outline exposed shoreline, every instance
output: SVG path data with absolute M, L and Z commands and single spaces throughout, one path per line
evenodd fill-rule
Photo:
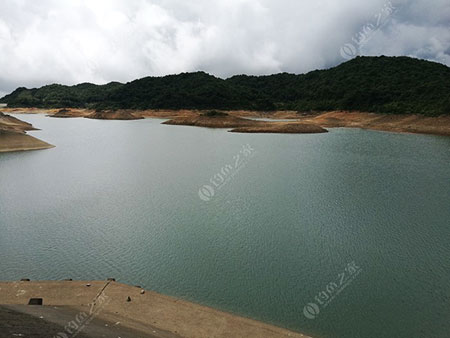
M 43 302 L 42 311 L 56 307 L 61 309 L 61 317 L 65 315 L 64 308 L 70 309 L 72 313 L 89 313 L 94 303 L 93 309 L 96 314 L 95 320 L 102 320 L 112 327 L 116 326 L 138 332 L 138 337 L 175 337 L 198 338 L 225 337 L 263 337 L 272 338 L 287 337 L 310 338 L 308 336 L 275 326 L 224 312 L 208 307 L 181 300 L 112 281 L 24 281 L 20 282 L 0 282 L 0 306 L 22 306 L 22 312 L 26 310 L 30 298 L 42 298 Z M 89 325 L 81 332 L 89 335 Z M 54 319 L 53 323 L 59 319 L 57 314 Z M 46 316 L 47 320 L 53 320 Z
M 259 125 L 246 127 L 240 127 L 230 130 L 230 132 L 239 133 L 272 133 L 295 134 L 306 134 L 325 133 L 329 132 L 327 130 L 316 124 L 311 123 L 293 122 L 271 122 L 269 123 L 263 123 Z
M 26 134 L 27 131 L 38 130 L 28 123 L 20 120 L 12 116 L 7 115 L 0 112 L 0 153 L 9 152 L 35 150 L 54 148 L 54 146 L 29 135 Z
M 302 118 L 302 121 L 314 123 L 327 128 L 343 127 L 367 129 L 381 131 L 401 133 L 409 133 L 435 135 L 446 136 L 450 136 L 450 115 L 444 115 L 436 117 L 428 117 L 420 115 L 394 115 L 359 112 L 348 112 L 336 111 L 323 113 L 313 116 Z
M 450 136 L 450 115 L 444 115 L 436 117 L 429 117 L 421 115 L 393 115 L 362 112 L 356 112 L 338 111 L 315 113 L 301 113 L 293 111 L 259 112 L 255 111 L 226 111 L 233 118 L 248 118 L 287 119 L 294 119 L 298 122 L 316 125 L 325 128 L 336 128 L 341 127 L 366 129 L 390 132 L 403 133 L 410 133 L 434 135 Z M 181 121 L 178 123 L 165 123 L 168 124 L 173 124 L 196 125 L 195 120 L 204 112 L 195 110 L 145 110 L 139 111 L 127 110 L 124 112 L 131 113 L 137 118 L 147 118 L 176 119 Z M 1 110 L 9 113 L 18 114 L 24 113 L 55 115 L 60 109 L 18 108 L 5 108 Z M 95 112 L 93 110 L 81 109 L 69 109 L 69 113 L 62 117 L 86 117 Z M 234 123 L 228 125 L 222 124 L 222 126 L 206 125 L 200 125 L 207 127 L 229 128 L 250 127 L 258 125 L 255 120 L 248 123 L 233 127 Z M 257 130 L 253 132 L 264 132 Z
M 222 128 L 231 129 L 230 132 L 241 133 L 289 133 L 293 134 L 312 133 L 326 133 L 327 130 L 313 123 L 305 123 L 297 121 L 286 122 L 274 121 L 268 121 L 252 120 L 238 116 L 234 116 L 228 113 L 209 111 L 211 112 L 202 113 L 197 116 L 191 117 L 179 117 L 163 122 L 163 124 L 176 125 L 183 125 L 203 127 L 214 128 Z
M 24 134 L 10 133 L 0 133 L 0 153 L 11 152 L 23 151 L 38 150 L 54 148 L 54 146 L 36 138 L 32 136 Z

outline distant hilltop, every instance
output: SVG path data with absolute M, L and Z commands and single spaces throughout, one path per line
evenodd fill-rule
M 442 64 L 406 57 L 382 57 L 358 57 L 333 68 L 313 71 L 306 74 L 297 75 L 285 73 L 266 76 L 256 76 L 238 75 L 224 80 L 203 72 L 185 73 L 160 77 L 147 77 L 124 84 L 115 82 L 104 85 L 85 83 L 74 86 L 54 84 L 35 89 L 19 88 L 12 93 L 0 99 L 10 107 L 67 108 L 113 109 L 207 109 L 264 111 L 283 110 L 290 110 L 306 112 L 342 110 L 371 112 L 393 114 L 422 114 L 427 116 L 450 115 L 450 68 Z

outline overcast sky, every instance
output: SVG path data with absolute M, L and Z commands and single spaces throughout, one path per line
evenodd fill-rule
M 111 81 L 124 82 L 150 75 L 161 75 L 200 70 L 222 77 L 238 74 L 268 74 L 282 72 L 300 73 L 336 65 L 356 55 L 407 55 L 436 61 L 450 65 L 450 0 L 444 0 L 366 0 L 118 0 L 0 0 L 0 97 L 19 86 L 34 87 L 52 83 L 74 84 L 84 82 L 105 83 Z

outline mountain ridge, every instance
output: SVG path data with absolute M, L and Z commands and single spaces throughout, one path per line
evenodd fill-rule
M 122 109 L 206 109 L 270 111 L 277 110 L 316 111 L 349 110 L 393 114 L 420 114 L 428 116 L 450 115 L 450 68 L 443 64 L 407 57 L 380 57 L 358 57 L 334 67 L 322 70 L 316 70 L 303 74 L 282 73 L 262 76 L 244 75 L 236 75 L 226 79 L 222 79 L 201 71 L 156 77 L 146 77 L 125 83 L 113 82 L 103 85 L 84 83 L 73 86 L 54 84 L 32 89 L 21 87 L 2 98 L 0 102 L 8 103 L 9 107 Z

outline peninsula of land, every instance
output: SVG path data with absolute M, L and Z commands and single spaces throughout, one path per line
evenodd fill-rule
M 54 146 L 31 136 L 26 134 L 26 131 L 37 130 L 30 124 L 13 117 L 0 112 L 0 152 L 7 152 L 31 150 L 46 149 L 54 147 Z

